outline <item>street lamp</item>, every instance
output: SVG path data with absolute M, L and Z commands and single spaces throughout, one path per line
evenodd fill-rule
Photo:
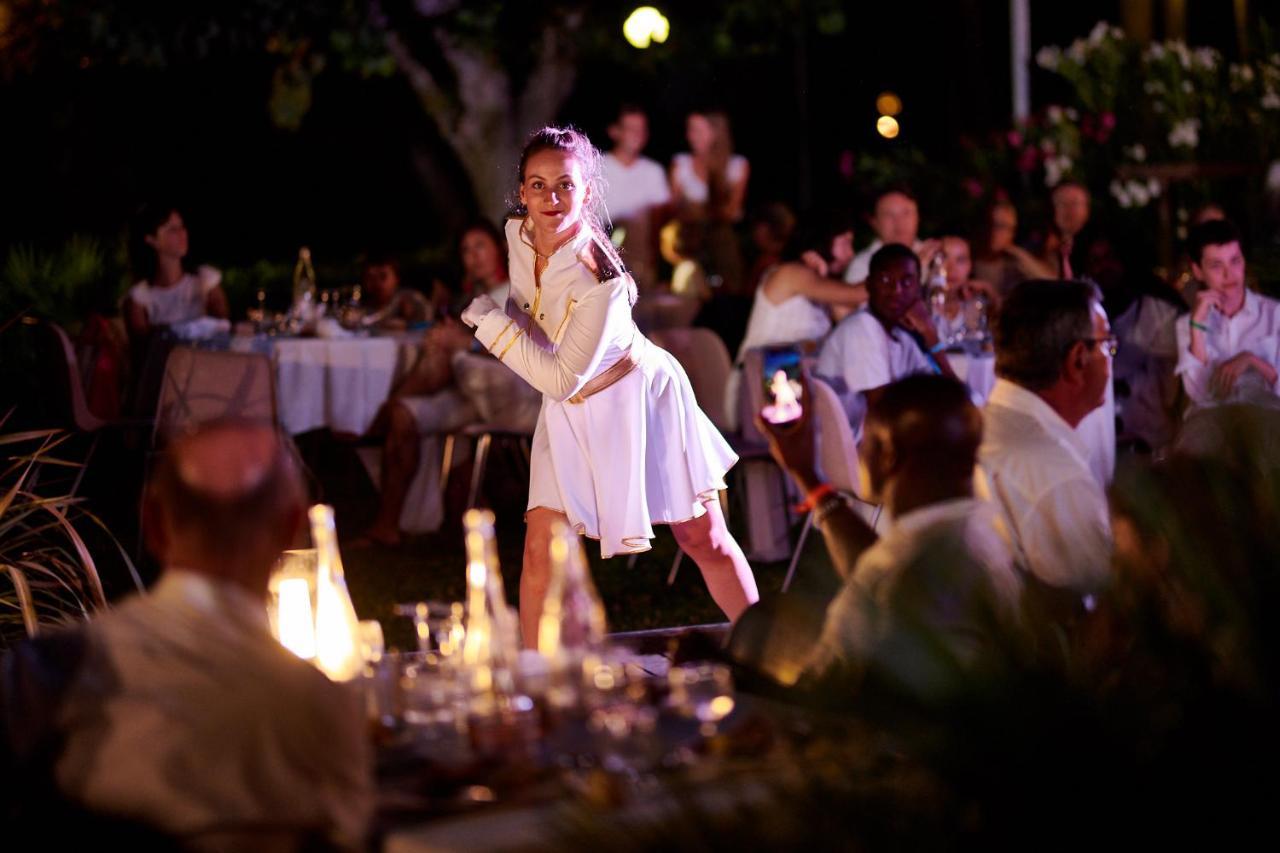
M 642 6 L 633 10 L 623 24 L 623 33 L 629 44 L 638 49 L 647 49 L 653 42 L 664 43 L 669 35 L 670 27 L 668 19 L 657 9 L 651 6 Z

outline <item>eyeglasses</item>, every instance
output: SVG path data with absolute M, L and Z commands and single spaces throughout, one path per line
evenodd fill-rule
M 1103 337 L 1088 337 L 1079 339 L 1083 342 L 1087 343 L 1091 346 L 1102 345 L 1102 350 L 1107 356 L 1114 357 L 1118 354 L 1119 342 L 1117 337 L 1113 335 Z

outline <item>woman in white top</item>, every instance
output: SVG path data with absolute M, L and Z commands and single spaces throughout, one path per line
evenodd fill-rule
M 745 555 L 727 529 L 717 495 L 736 456 L 698 406 L 686 374 L 675 359 L 639 334 L 630 315 L 636 288 L 604 232 L 592 206 L 600 199 L 599 154 L 584 135 L 570 129 L 545 128 L 531 136 L 519 163 L 519 199 L 526 215 L 507 222 L 511 292 L 504 309 L 488 296 L 478 296 L 461 316 L 481 343 L 545 396 L 532 445 L 531 476 L 520 600 L 521 629 L 526 643 L 533 643 L 548 581 L 550 532 L 554 521 L 566 521 L 578 532 L 600 540 L 602 557 L 648 550 L 654 523 L 670 524 L 681 548 L 698 564 L 714 600 L 732 620 L 759 596 Z
M 130 336 L 135 342 L 144 341 L 154 327 L 176 325 L 207 316 L 224 319 L 229 315 L 227 298 L 220 286 L 221 273 L 212 267 L 202 266 L 192 273 L 183 264 L 188 251 L 188 233 L 181 214 L 174 206 L 149 205 L 140 212 L 134 223 L 131 259 L 141 279 L 127 292 L 123 313 Z
M 670 174 L 673 201 L 680 220 L 705 223 L 708 271 L 719 276 L 725 293 L 737 293 L 743 285 L 741 250 L 732 226 L 742 220 L 749 175 L 749 164 L 745 157 L 734 153 L 728 118 L 721 112 L 694 112 L 687 117 L 686 133 L 691 152 L 678 154 L 673 158 Z

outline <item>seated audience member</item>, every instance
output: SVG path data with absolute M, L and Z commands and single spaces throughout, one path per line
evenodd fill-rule
M 917 253 L 924 264 L 939 247 L 937 241 L 920 241 L 918 237 L 919 213 L 916 199 L 906 188 L 894 187 L 883 191 L 876 197 L 870 222 L 876 237 L 870 245 L 855 255 L 845 271 L 844 280 L 852 284 L 865 282 L 869 274 L 871 259 L 880 248 L 889 244 L 901 244 L 910 248 Z
M 911 249 L 901 244 L 889 244 L 878 250 L 871 260 L 867 282 L 868 306 L 843 319 L 827 338 L 820 351 L 815 372 L 832 386 L 840 396 L 856 435 L 861 434 L 861 423 L 866 401 L 891 382 L 916 373 L 951 373 L 951 369 L 941 349 L 936 330 L 921 298 L 920 269 L 917 257 Z M 917 334 L 924 347 L 916 339 Z
M 1238 232 L 1231 223 L 1219 219 L 1197 226 L 1188 238 L 1193 274 L 1207 286 L 1196 295 L 1196 304 L 1191 314 L 1177 319 L 1177 371 L 1193 408 L 1231 402 L 1270 401 L 1275 395 L 1280 356 L 1280 302 L 1247 289 L 1245 281 L 1245 261 Z
M 453 432 L 481 420 L 514 430 L 532 430 L 542 396 L 487 352 L 475 352 L 472 331 L 449 314 L 426 333 L 415 364 L 392 391 L 369 430 L 370 435 L 386 437 L 381 465 L 379 510 L 372 525 L 364 533 L 363 539 L 391 547 L 401 542 L 401 521 L 407 496 L 422 458 L 421 441 L 424 435 Z M 459 244 L 465 273 L 462 290 L 476 296 L 483 287 L 499 305 L 507 305 L 510 288 L 503 254 L 499 253 L 489 228 L 476 224 L 465 230 Z
M 699 111 L 688 114 L 685 133 L 691 151 L 676 154 L 672 161 L 669 174 L 673 202 L 678 219 L 703 223 L 705 227 L 705 259 L 710 274 L 719 277 L 724 294 L 741 295 L 745 287 L 740 245 L 733 226 L 742 219 L 750 172 L 748 159 L 734 152 L 729 119 L 725 113 L 717 111 Z
M 751 240 L 757 254 L 748 276 L 748 284 L 752 294 L 756 291 L 765 273 L 780 263 L 795 234 L 796 220 L 794 213 L 784 204 L 775 202 L 762 206 L 752 217 L 750 229 Z
M 1067 178 L 1055 185 L 1051 193 L 1053 221 L 1045 246 L 1043 262 L 1052 268 L 1056 276 L 1061 279 L 1074 279 L 1083 272 L 1082 254 L 1089 240 L 1088 230 L 1091 213 L 1091 199 L 1088 189 L 1078 180 Z
M 307 497 L 300 475 L 277 433 L 267 426 L 220 421 L 175 442 L 161 460 L 146 489 L 147 542 L 162 564 L 162 577 L 149 594 L 136 596 L 78 629 L 55 632 L 16 648 L 0 673 L 7 723 L 27 712 L 18 756 L 50 763 L 51 770 L 27 767 L 24 776 L 33 785 L 47 771 L 61 800 L 88 813 L 153 828 L 189 849 L 362 849 L 373 806 L 372 764 L 364 709 L 357 696 L 281 646 L 271 634 L 267 610 L 268 578 L 283 549 L 291 546 L 303 520 Z M 63 674 L 62 690 L 49 692 L 51 671 Z
M 361 275 L 361 303 L 366 312 L 365 324 L 389 330 L 402 330 L 412 325 L 426 322 L 432 312 L 430 303 L 421 293 L 401 286 L 399 263 L 391 255 L 371 253 L 366 260 Z
M 949 235 L 939 239 L 947 285 L 942 311 L 933 313 L 932 318 L 941 341 L 949 341 L 961 338 L 972 323 L 978 322 L 978 315 L 989 318 L 998 307 L 999 295 L 991 284 L 972 277 L 973 266 L 968 241 L 961 237 Z M 937 307 L 930 304 L 931 313 Z
M 670 204 L 671 196 L 666 172 L 662 166 L 642 153 L 649 139 L 648 117 L 640 107 L 625 103 L 620 107 L 615 120 L 606 131 L 614 146 L 601 158 L 606 188 L 605 206 L 615 229 L 622 228 L 625 234 L 621 247 L 627 258 L 629 270 L 642 290 L 650 288 L 656 283 L 656 258 L 658 225 Z
M 173 205 L 149 204 L 138 213 L 132 225 L 130 258 L 137 281 L 125 296 L 124 315 L 130 338 L 136 344 L 144 343 L 155 327 L 178 325 L 205 317 L 225 319 L 229 316 L 227 298 L 220 285 L 221 273 L 212 267 L 202 266 L 193 271 L 184 264 L 189 248 L 188 233 L 181 213 Z
M 673 220 L 660 230 L 660 250 L 663 257 L 673 268 L 670 289 L 673 295 L 704 302 L 710 299 L 713 293 L 702 264 L 698 259 L 703 253 L 705 228 L 698 222 Z
M 1185 246 L 1182 254 L 1175 266 L 1175 273 L 1171 279 L 1173 288 L 1179 293 L 1188 308 L 1195 308 L 1196 296 L 1206 286 L 1194 274 L 1191 269 L 1191 259 L 1188 253 L 1189 246 Z M 1189 218 L 1188 227 L 1192 230 L 1205 222 L 1228 219 L 1226 212 L 1221 206 L 1209 201 L 1196 210 Z
M 1003 297 L 1018 283 L 1029 278 L 1044 279 L 1054 277 L 1054 269 L 1017 244 L 1018 213 L 1016 207 L 1006 199 L 995 202 L 989 209 L 982 239 L 978 242 L 973 264 L 975 276 L 979 279 L 991 283 L 999 295 Z
M 889 384 L 869 408 L 859 456 L 868 499 L 882 504 L 891 521 L 880 538 L 842 496 L 823 484 L 816 471 L 812 412 L 807 410 L 796 424 L 779 426 L 760 422 L 775 460 L 789 472 L 813 505 L 814 521 L 844 582 L 826 612 L 821 633 L 805 667 L 812 676 L 829 673 L 833 668 L 854 671 L 914 649 L 917 663 L 943 650 L 944 665 L 972 666 L 991 648 L 998 634 L 1019 622 L 1021 588 L 1007 544 L 998 531 L 994 507 L 973 497 L 975 459 L 982 437 L 982 417 L 962 383 L 948 377 L 916 375 Z M 927 665 L 917 670 L 927 679 L 937 672 Z M 899 671 L 904 680 L 916 677 Z
M 437 317 L 457 318 L 473 298 L 483 293 L 490 293 L 500 304 L 504 304 L 509 287 L 505 237 L 488 220 L 478 219 L 467 225 L 461 233 L 457 245 L 461 267 L 461 279 L 457 288 L 451 289 L 437 281 L 433 289 L 432 299 Z
M 1144 271 L 1145 265 L 1132 257 L 1124 258 L 1110 239 L 1099 236 L 1090 241 L 1082 257 L 1081 277 L 1098 285 L 1102 292 L 1104 307 L 1118 342 L 1118 350 L 1112 365 L 1115 411 L 1122 441 L 1132 448 L 1153 450 L 1165 447 L 1175 434 L 1178 381 L 1174 371 L 1177 361 L 1175 321 L 1184 308 L 1178 294 L 1154 273 Z
M 997 382 L 984 410 L 985 434 L 979 454 L 981 491 L 1000 508 L 1018 565 L 1042 585 L 1067 592 L 1066 599 L 1095 592 L 1108 581 L 1111 539 L 1106 495 L 1089 462 L 1089 451 L 1075 427 L 1104 402 L 1115 344 L 1096 288 L 1084 282 L 1028 280 L 1016 286 L 1002 306 L 994 334 Z

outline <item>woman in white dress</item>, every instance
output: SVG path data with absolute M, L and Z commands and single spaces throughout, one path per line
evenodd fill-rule
M 526 538 L 520 588 L 520 619 L 525 643 L 533 643 L 548 582 L 550 531 L 556 520 L 567 521 L 577 532 L 599 540 L 602 557 L 649 550 L 654 523 L 670 524 L 680 547 L 699 565 L 712 597 L 731 620 L 758 598 L 754 577 L 741 549 L 728 530 L 717 495 L 736 456 L 696 403 L 689 380 L 676 360 L 638 333 L 630 312 L 636 298 L 635 285 L 603 231 L 592 206 L 600 199 L 600 155 L 585 136 L 571 129 L 545 128 L 531 136 L 519 162 L 519 200 L 525 214 L 506 223 L 511 291 L 504 308 L 487 296 L 477 297 L 461 315 L 481 343 L 545 396 L 533 441 Z
M 221 273 L 213 267 L 201 266 L 193 272 L 184 265 L 189 243 L 187 228 L 179 211 L 171 205 L 148 205 L 138 214 L 133 224 L 131 260 L 140 279 L 128 291 L 123 307 L 126 326 L 133 342 L 144 341 L 154 327 L 179 325 L 205 316 L 226 319 L 229 314 L 227 298 L 220 286 Z

